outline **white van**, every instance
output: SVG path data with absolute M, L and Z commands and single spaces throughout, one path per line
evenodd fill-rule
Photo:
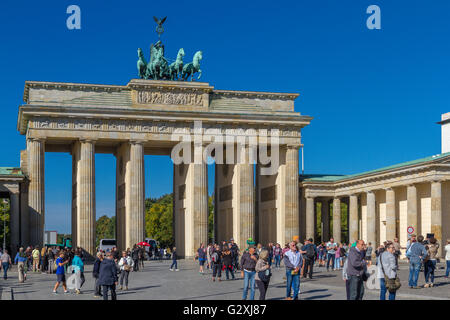
M 101 250 L 105 252 L 111 251 L 113 247 L 116 247 L 116 239 L 101 239 L 99 245 L 99 250 Z

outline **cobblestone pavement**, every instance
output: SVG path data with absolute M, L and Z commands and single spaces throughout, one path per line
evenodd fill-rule
M 180 260 L 178 264 L 180 271 L 171 272 L 169 268 L 171 261 L 146 261 L 144 270 L 130 273 L 128 291 L 118 291 L 118 300 L 132 299 L 147 300 L 166 299 L 221 300 L 241 299 L 243 284 L 240 273 L 236 273 L 237 280 L 227 280 L 212 282 L 210 270 L 201 275 L 198 271 L 198 264 L 194 261 Z M 86 282 L 82 288 L 82 293 L 78 295 L 74 293 L 64 294 L 61 287 L 56 295 L 51 292 L 56 279 L 55 274 L 51 275 L 29 272 L 27 281 L 22 284 L 18 284 L 16 266 L 13 267 L 14 272 L 10 272 L 7 280 L 0 279 L 0 286 L 7 292 L 6 288 L 13 288 L 14 300 L 95 300 L 93 293 L 94 282 L 92 275 L 92 265 L 87 265 L 85 274 Z M 346 299 L 345 287 L 341 271 L 331 271 L 327 272 L 325 268 L 316 266 L 313 280 L 301 279 L 301 289 L 300 299 L 309 300 L 336 299 Z M 400 276 L 402 287 L 397 294 L 397 299 L 409 300 L 413 299 L 440 300 L 450 300 L 450 281 L 444 278 L 443 264 L 441 263 L 436 271 L 435 287 L 431 288 L 410 289 L 407 285 L 408 273 L 408 265 L 402 263 L 400 267 Z M 279 300 L 284 298 L 286 290 L 284 281 L 285 269 L 283 268 L 274 270 L 266 298 Z M 364 300 L 379 300 L 379 290 L 374 289 L 370 290 L 365 290 Z M 423 286 L 424 282 L 423 271 L 419 277 L 419 285 Z M 3 293 L 1 299 L 5 299 L 8 295 Z M 258 299 L 259 295 L 257 288 L 255 298 Z M 224 273 L 221 279 L 225 279 Z

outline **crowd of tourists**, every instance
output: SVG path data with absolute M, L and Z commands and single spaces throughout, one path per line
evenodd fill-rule
M 285 300 L 298 300 L 300 291 L 300 279 L 314 278 L 314 268 L 323 268 L 327 271 L 342 271 L 342 277 L 345 283 L 347 300 L 362 300 L 364 296 L 364 283 L 369 277 L 368 269 L 372 264 L 376 264 L 376 273 L 380 286 L 380 300 L 385 300 L 387 294 L 389 300 L 395 300 L 397 291 L 401 287 L 398 275 L 400 257 L 403 249 L 409 264 L 408 286 L 413 289 L 434 287 L 436 265 L 439 260 L 439 244 L 433 236 L 426 239 L 422 236 L 411 235 L 405 248 L 401 247 L 397 237 L 392 241 L 386 241 L 376 248 L 362 240 L 358 240 L 351 244 L 335 242 L 333 238 L 315 245 L 313 239 L 306 239 L 301 243 L 298 237 L 294 237 L 293 241 L 282 246 L 278 243 L 256 244 L 251 238 L 247 240 L 247 247 L 241 250 L 233 239 L 220 243 L 200 244 L 194 259 L 199 261 L 199 274 L 211 273 L 213 282 L 221 282 L 223 273 L 226 280 L 235 280 L 238 274 L 243 281 L 242 300 L 255 299 L 255 290 L 259 290 L 259 299 L 264 300 L 268 291 L 273 269 L 280 269 L 282 264 L 286 270 L 282 277 L 286 282 Z M 18 278 L 21 283 L 27 280 L 27 273 L 56 274 L 56 281 L 52 293 L 57 294 L 59 286 L 63 287 L 64 293 L 69 293 L 65 274 L 75 274 L 74 292 L 79 295 L 85 282 L 84 271 L 85 258 L 81 248 L 39 247 L 20 248 L 13 259 L 7 250 L 0 250 L 1 267 L 3 271 L 3 279 L 7 279 L 9 270 L 13 264 L 17 264 Z M 129 276 L 130 272 L 144 270 L 145 250 L 143 246 L 136 245 L 121 252 L 115 247 L 105 252 L 100 249 L 96 255 L 92 273 L 95 280 L 94 297 L 107 300 L 109 294 L 112 300 L 116 300 L 116 285 L 121 290 L 128 290 Z M 169 271 L 179 271 L 177 250 L 174 246 L 170 251 L 166 251 L 172 260 Z M 450 276 L 450 238 L 444 247 L 446 264 L 445 279 Z M 421 269 L 423 270 L 425 285 L 418 286 Z

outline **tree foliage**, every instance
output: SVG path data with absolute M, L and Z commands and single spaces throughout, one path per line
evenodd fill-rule
M 6 235 L 6 239 L 5 243 L 7 248 L 10 244 L 10 223 L 9 225 L 10 219 L 10 201 L 3 199 L 0 199 L 0 246 L 3 246 L 4 230 Z M 4 223 L 5 225 L 5 230 L 4 227 Z
M 146 199 L 145 229 L 147 237 L 157 240 L 162 247 L 170 247 L 174 245 L 173 230 L 173 198 L 172 194 L 167 194 L 157 199 Z
M 101 239 L 115 239 L 116 220 L 116 216 L 110 217 L 104 215 L 98 219 L 96 223 L 96 246 L 99 246 L 99 243 Z

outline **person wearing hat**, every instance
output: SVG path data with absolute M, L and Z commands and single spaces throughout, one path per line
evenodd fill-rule
M 250 245 L 247 251 L 244 252 L 241 259 L 241 275 L 244 279 L 243 294 L 242 299 L 245 300 L 247 299 L 248 290 L 250 286 L 250 300 L 254 300 L 255 292 L 255 278 L 256 272 L 255 268 L 258 260 L 258 256 L 255 251 L 256 251 L 256 247 L 254 245 Z M 246 242 L 249 243 L 249 241 Z

